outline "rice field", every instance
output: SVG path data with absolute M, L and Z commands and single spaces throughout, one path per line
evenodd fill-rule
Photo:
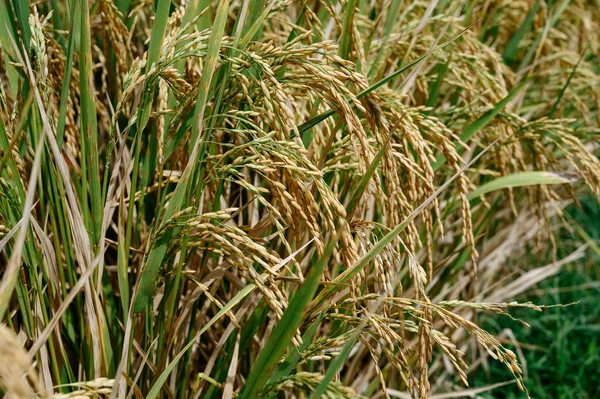
M 520 349 L 498 326 L 510 319 L 520 338 L 539 313 L 570 312 L 575 306 L 537 302 L 531 293 L 572 264 L 600 254 L 599 243 L 566 208 L 600 200 L 600 5 L 597 0 L 217 0 L 0 0 L 0 394 L 8 398 L 443 398 L 495 394 L 511 383 L 527 398 L 529 378 Z M 473 376 L 489 370 L 490 363 L 502 365 L 510 379 L 470 388 Z

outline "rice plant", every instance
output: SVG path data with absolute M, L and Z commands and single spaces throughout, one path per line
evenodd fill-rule
M 505 365 L 526 397 L 527 389 L 517 355 L 479 322 L 481 312 L 508 318 L 514 306 L 543 311 L 543 307 L 513 299 L 584 253 L 591 241 L 559 259 L 556 226 L 564 220 L 564 207 L 586 192 L 600 198 L 600 160 L 595 156 L 600 122 L 600 8 L 597 1 L 572 0 L 500 1 L 166 0 L 0 0 L 0 369 L 0 392 L 11 398 L 214 398 L 427 397 L 436 392 L 468 393 L 469 372 L 492 359 Z M 553 261 L 548 267 L 540 263 L 549 252 Z

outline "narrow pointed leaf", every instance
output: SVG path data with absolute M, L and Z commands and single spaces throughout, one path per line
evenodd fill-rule
M 465 128 L 460 136 L 460 140 L 464 143 L 468 141 L 478 132 L 490 123 L 497 114 L 501 112 L 504 108 L 526 85 L 529 81 L 527 80 L 522 82 L 516 87 L 503 99 L 494 107 L 486 112 L 474 122 L 466 127 Z M 438 170 L 441 166 L 445 164 L 446 159 L 444 155 L 440 154 L 437 158 L 433 168 L 434 170 Z M 456 147 L 460 146 L 457 142 Z
M 313 298 L 318 286 L 322 272 L 336 245 L 338 239 L 332 239 L 328 244 L 323 254 L 320 258 L 308 272 L 304 281 L 297 290 L 280 320 L 269 337 L 265 346 L 254 364 L 238 398 L 256 398 L 259 393 L 268 381 L 276 365 L 277 365 L 305 317 L 305 311 L 309 303 Z
M 479 187 L 467 195 L 468 199 L 472 200 L 486 194 L 500 189 L 520 187 L 536 185 L 570 184 L 580 179 L 579 176 L 572 173 L 558 172 L 532 171 L 534 172 L 522 172 L 500 177 Z
M 201 84 L 195 109 L 192 127 L 193 152 L 189 157 L 193 160 L 188 163 L 177 186 L 164 216 L 164 220 L 168 220 L 180 208 L 187 193 L 189 183 L 192 173 L 192 168 L 200 152 L 201 143 L 198 141 L 204 138 L 199 136 L 204 109 L 208 100 L 208 91 L 216 66 L 219 55 L 229 8 L 229 0 L 220 3 L 209 42 Z M 139 313 L 143 311 L 154 294 L 156 287 L 156 280 L 167 249 L 168 241 L 167 238 L 151 249 L 144 268 L 140 277 L 139 287 L 134 304 L 134 312 Z

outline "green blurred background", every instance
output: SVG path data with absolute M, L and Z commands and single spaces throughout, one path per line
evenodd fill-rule
M 486 317 L 484 328 L 499 333 L 503 332 L 503 343 L 517 353 L 527 376 L 526 384 L 531 398 L 600 398 L 600 353 L 598 349 L 600 333 L 600 257 L 594 248 L 587 247 L 584 258 L 564 266 L 558 274 L 544 281 L 516 299 L 520 302 L 531 302 L 541 305 L 572 304 L 564 307 L 550 307 L 539 313 L 526 308 L 512 310 L 510 315 L 527 321 L 532 326 L 528 329 L 519 322 L 507 317 Z M 596 199 L 590 196 L 582 198 L 580 206 L 572 205 L 567 208 L 566 216 L 557 241 L 558 247 L 558 260 L 568 255 L 586 239 L 591 246 L 600 244 L 600 208 Z M 513 379 L 511 373 L 501 364 L 490 359 L 488 367 L 479 367 L 473 374 L 473 387 L 484 386 Z M 526 394 L 513 383 L 480 395 L 481 398 L 525 398 Z M 547 264 L 540 260 L 530 259 L 540 265 Z M 507 329 L 515 336 L 510 338 Z M 551 256 L 549 252 L 547 261 L 551 262 Z

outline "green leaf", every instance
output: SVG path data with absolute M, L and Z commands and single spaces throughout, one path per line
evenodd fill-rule
M 355 208 L 363 194 L 365 189 L 375 172 L 384 155 L 389 143 L 391 136 L 391 132 L 390 135 L 382 146 L 369 166 L 365 174 L 361 178 L 346 208 L 347 219 L 350 221 L 352 218 L 353 213 Z
M 138 190 L 138 183 L 143 132 L 148 122 L 152 107 L 154 91 L 145 82 L 144 86 L 142 103 L 138 112 L 136 124 L 134 162 L 131 180 L 132 193 Z M 155 19 L 151 32 L 146 69 L 147 74 L 158 60 L 165 35 L 171 0 L 159 0 L 156 8 Z M 137 286 L 138 292 L 134 306 L 134 311 L 138 313 L 144 309 L 153 291 L 155 282 L 147 278 L 157 276 L 159 266 L 166 250 L 165 246 L 159 246 L 152 250 L 146 264 L 150 259 L 152 266 L 154 261 L 160 262 L 152 267 L 149 276 L 145 276 L 143 268 L 139 286 Z M 134 207 L 135 201 L 129 201 L 128 208 L 128 215 L 125 234 L 125 245 L 119 245 L 119 251 L 118 260 L 126 262 L 129 258 L 129 249 L 131 244 Z M 127 266 L 121 263 L 121 270 L 125 270 Z
M 85 221 L 88 229 L 92 231 L 93 245 L 98 244 L 100 228 L 103 211 L 99 167 L 99 159 L 98 136 L 95 93 L 93 83 L 91 36 L 89 11 L 87 1 L 83 1 L 80 13 L 81 20 L 79 56 L 80 88 L 81 127 L 80 136 L 82 152 L 84 156 L 81 157 L 82 171 L 82 204 L 87 204 L 87 191 L 89 185 L 91 205 L 91 214 L 84 212 L 87 217 Z M 88 206 L 84 205 L 84 210 Z
M 390 36 L 394 33 L 393 29 L 397 22 L 398 24 L 398 17 L 400 13 L 400 7 L 404 1 L 398 0 L 392 0 L 389 7 L 386 11 L 386 18 L 381 39 L 381 44 L 378 53 L 369 70 L 368 78 L 374 78 L 378 76 L 386 54 L 386 50 L 389 51 L 387 44 Z
M 573 69 L 570 74 L 567 80 L 559 93 L 559 94 L 556 100 L 548 114 L 548 117 L 552 117 L 556 110 L 566 91 L 566 90 L 575 74 L 579 65 L 584 57 L 585 54 L 587 50 L 587 48 L 585 49 L 581 55 Z
M 516 87 L 503 99 L 491 109 L 489 110 L 471 124 L 466 127 L 465 128 L 460 136 L 460 139 L 463 143 L 469 141 L 474 135 L 491 122 L 494 117 L 503 110 L 503 109 L 525 86 L 530 80 L 525 80 Z M 437 170 L 446 163 L 445 155 L 441 154 L 436 159 L 436 161 L 433 166 L 433 170 Z M 460 146 L 457 142 L 456 147 Z
M 201 80 L 201 87 L 199 91 L 192 124 L 192 136 L 193 150 L 188 163 L 177 186 L 164 216 L 164 220 L 168 220 L 172 215 L 180 209 L 187 192 L 194 168 L 198 158 L 202 158 L 205 150 L 206 135 L 199 137 L 204 111 L 208 98 L 210 84 L 215 71 L 225 27 L 229 5 L 229 0 L 220 2 L 210 39 Z M 156 291 L 156 280 L 169 242 L 165 240 L 151 249 L 140 277 L 139 287 L 134 304 L 134 312 L 139 313 L 143 311 Z
M 14 23 L 12 9 L 6 0 L 0 0 L 0 50 L 5 58 L 4 66 L 8 75 L 9 89 L 12 95 L 15 96 L 20 89 L 19 86 L 19 70 L 8 61 L 15 61 L 17 60 L 13 43 L 16 43 L 19 37 L 17 28 Z
M 66 65 L 61 90 L 61 97 L 57 127 L 56 131 L 57 137 L 57 143 L 60 149 L 63 142 L 66 123 L 66 115 L 69 96 L 69 88 L 71 79 L 75 42 L 74 37 L 76 36 L 72 34 L 68 36 L 67 50 L 65 55 L 66 61 Z M 75 31 L 75 22 L 79 16 L 81 10 L 79 2 L 74 2 L 71 8 L 71 15 L 70 28 L 72 32 Z
M 258 16 L 257 13 L 262 4 L 264 0 L 260 0 L 252 2 L 253 11 L 251 12 L 248 21 L 253 23 L 250 26 L 244 30 L 244 34 L 240 40 L 240 45 L 243 49 L 256 35 L 259 31 L 268 15 L 275 4 L 272 0 L 263 10 Z
M 332 361 L 320 383 L 310 397 L 310 399 L 319 399 L 326 391 L 328 386 L 331 382 L 344 363 L 362 332 L 363 327 L 361 324 L 361 327 L 356 329 L 344 346 L 340 354 Z
M 540 31 L 536 39 L 529 48 L 526 54 L 521 61 L 517 70 L 521 71 L 527 67 L 531 61 L 539 46 L 544 36 L 546 31 L 554 27 L 559 20 L 562 14 L 570 4 L 570 0 L 565 0 L 558 6 L 553 14 L 551 19 L 549 23 L 549 28 L 540 29 Z
M 516 87 L 503 99 L 493 108 L 487 112 L 470 125 L 465 128 L 460 136 L 461 141 L 466 142 L 471 139 L 474 135 L 489 123 L 497 114 L 501 112 L 504 107 L 521 91 L 529 81 L 527 80 L 522 82 Z
M 272 375 L 267 384 L 269 386 L 278 382 L 290 375 L 290 373 L 294 370 L 301 359 L 301 356 L 304 351 L 308 349 L 316 333 L 325 314 L 321 313 L 302 336 L 302 344 L 297 348 L 292 348 L 288 356 L 281 364 L 278 370 Z M 275 398 L 276 392 L 272 392 L 267 395 L 267 399 Z
M 227 312 L 229 311 L 245 297 L 255 289 L 255 285 L 249 284 L 239 292 L 224 306 L 217 313 L 214 317 L 210 319 L 194 337 L 175 357 L 165 368 L 159 376 L 146 397 L 146 399 L 154 399 L 158 396 L 163 385 L 177 364 L 178 362 L 200 337 L 204 333 L 219 319 Z
M 506 64 L 511 65 L 515 59 L 518 51 L 518 46 L 521 41 L 525 35 L 531 28 L 534 18 L 538 11 L 540 7 L 540 2 L 536 1 L 529 12 L 526 16 L 521 25 L 517 31 L 513 36 L 507 45 L 502 55 L 503 60 Z
M 467 27 L 462 31 L 458 34 L 445 42 L 430 50 L 423 55 L 419 57 L 403 67 L 402 67 L 385 78 L 382 79 L 370 87 L 360 92 L 357 96 L 357 98 L 361 98 L 372 92 L 378 88 L 384 85 L 398 76 L 408 69 L 417 64 L 439 50 L 444 48 L 455 41 L 459 38 L 472 27 L 476 23 L 473 23 Z
M 325 265 L 333 252 L 337 242 L 337 237 L 329 242 L 323 254 L 315 264 L 309 270 L 304 281 L 297 290 L 280 320 L 269 337 L 252 368 L 238 398 L 256 398 L 260 391 L 265 385 L 305 317 L 305 311 L 316 291 Z
M 153 68 L 154 64 L 158 61 L 166 32 L 167 25 L 171 3 L 171 0 L 158 0 L 155 15 L 155 20 L 152 29 L 148 51 L 148 56 L 146 66 L 146 74 Z M 138 131 L 144 129 L 148 121 L 150 114 L 152 102 L 152 98 L 147 98 L 141 112 Z M 147 86 L 145 91 L 147 94 Z
M 345 6 L 345 12 L 343 24 L 342 29 L 342 34 L 340 40 L 339 51 L 340 57 L 347 60 L 350 53 L 353 32 L 355 9 L 356 11 L 356 0 L 348 0 Z
M 505 188 L 509 188 L 538 185 L 569 184 L 579 180 L 579 176 L 569 172 L 556 172 L 534 171 L 532 172 L 522 172 L 500 177 L 479 187 L 468 194 L 467 198 L 471 200 L 475 199 L 490 192 Z
M 451 56 L 449 56 L 447 62 L 441 65 L 438 73 L 438 77 L 435 83 L 430 90 L 428 98 L 426 104 L 427 107 L 433 107 L 435 104 L 439 96 L 442 83 L 449 69 L 449 65 L 451 61 Z
M 28 55 L 30 51 L 31 41 L 31 29 L 29 23 L 29 0 L 19 0 L 12 2 L 15 8 L 17 19 L 18 24 L 22 34 L 21 39 Z

